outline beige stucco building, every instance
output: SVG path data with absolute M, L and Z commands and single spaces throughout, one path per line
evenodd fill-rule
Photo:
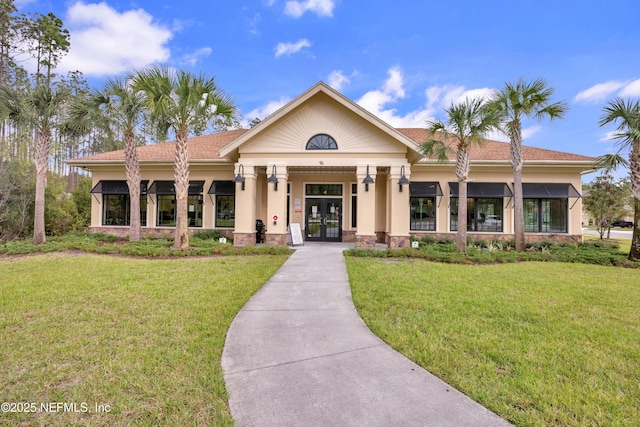
M 454 159 L 444 163 L 422 158 L 418 150 L 429 134 L 422 128 L 395 129 L 323 83 L 318 83 L 250 130 L 237 130 L 191 138 L 189 142 L 190 169 L 189 218 L 192 231 L 216 229 L 233 238 L 236 246 L 252 245 L 263 236 L 256 233 L 256 220 L 262 220 L 265 226 L 264 240 L 267 244 L 286 245 L 289 237 L 289 223 L 299 223 L 305 240 L 356 242 L 356 246 L 369 247 L 381 242 L 393 247 L 407 247 L 410 236 L 452 237 L 456 230 L 458 201 Z M 581 240 L 581 176 L 592 169 L 594 158 L 556 151 L 524 147 L 523 185 L 525 204 L 525 226 L 528 239 Z M 483 147 L 470 150 L 471 169 L 467 203 L 469 236 L 486 240 L 499 239 L 507 240 L 513 237 L 512 170 L 509 161 L 509 143 L 486 141 Z M 70 164 L 90 170 L 94 179 L 91 230 L 126 235 L 128 227 L 128 198 L 122 150 L 70 160 Z M 173 142 L 139 147 L 143 191 L 142 204 L 143 232 L 171 232 L 175 226 L 175 196 L 173 186 Z

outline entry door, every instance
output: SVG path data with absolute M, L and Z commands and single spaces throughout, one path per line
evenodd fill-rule
M 320 198 L 306 198 L 306 209 L 305 230 L 306 240 L 311 241 L 331 241 L 340 242 L 342 235 L 342 199 Z

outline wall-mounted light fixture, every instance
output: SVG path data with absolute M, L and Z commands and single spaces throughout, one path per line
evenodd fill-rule
M 244 169 L 242 164 L 240 164 L 238 168 L 238 173 L 232 182 L 236 183 L 240 183 L 242 184 L 241 189 L 243 191 L 245 190 L 245 186 Z
M 403 164 L 401 167 L 401 176 L 398 182 L 399 186 L 399 192 L 403 192 L 403 185 L 406 185 L 410 183 L 408 178 L 406 177 L 405 172 L 405 167 Z
M 374 183 L 374 179 L 370 176 L 369 171 L 369 165 L 367 165 L 367 167 L 366 172 L 367 170 L 366 176 L 363 180 L 363 182 L 365 185 L 365 191 L 369 192 L 369 184 L 373 184 Z
M 270 177 L 268 178 L 267 182 L 269 183 L 273 183 L 274 185 L 274 191 L 277 191 L 278 189 L 278 180 L 276 174 L 276 165 L 274 164 L 272 168 L 272 173 Z

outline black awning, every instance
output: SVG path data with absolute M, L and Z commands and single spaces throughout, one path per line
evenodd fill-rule
M 506 183 L 473 182 L 469 182 L 467 185 L 467 197 L 513 197 L 512 191 Z M 449 182 L 450 192 L 451 196 L 458 197 L 459 192 L 458 187 L 458 182 Z
M 154 181 L 152 185 L 149 188 L 148 193 L 152 194 L 163 195 L 175 195 L 175 188 L 174 181 Z M 202 194 L 205 181 L 189 181 L 189 186 L 188 195 L 198 195 Z
M 443 194 L 441 187 L 439 182 L 410 182 L 409 186 L 410 192 L 411 197 L 429 197 L 442 196 Z
M 523 183 L 523 198 L 581 198 L 581 195 L 572 184 L 568 183 Z
M 208 194 L 225 195 L 235 195 L 236 185 L 234 181 L 214 181 L 208 191 Z
M 101 180 L 92 188 L 91 193 L 96 194 L 129 195 L 129 189 L 126 181 L 114 180 Z M 142 180 L 140 184 L 140 190 L 141 194 L 146 194 L 148 182 L 148 180 Z

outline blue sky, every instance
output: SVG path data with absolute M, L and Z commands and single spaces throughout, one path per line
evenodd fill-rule
M 216 76 L 218 85 L 232 95 L 246 119 L 263 118 L 321 79 L 395 127 L 422 127 L 429 118 L 442 117 L 445 108 L 469 95 L 486 94 L 522 76 L 530 79 L 544 77 L 556 90 L 556 100 L 564 100 L 571 106 L 566 118 L 552 123 L 526 123 L 525 141 L 527 145 L 595 156 L 614 150 L 612 141 L 605 139 L 612 128 L 601 129 L 596 125 L 606 101 L 616 96 L 640 98 L 640 3 L 636 0 L 480 0 L 417 1 L 401 0 L 255 0 L 251 1 L 139 0 L 76 1 L 16 0 L 20 12 L 54 12 L 71 32 L 71 51 L 59 66 L 59 71 L 80 69 L 93 85 L 100 86 L 106 77 L 158 62 Z

